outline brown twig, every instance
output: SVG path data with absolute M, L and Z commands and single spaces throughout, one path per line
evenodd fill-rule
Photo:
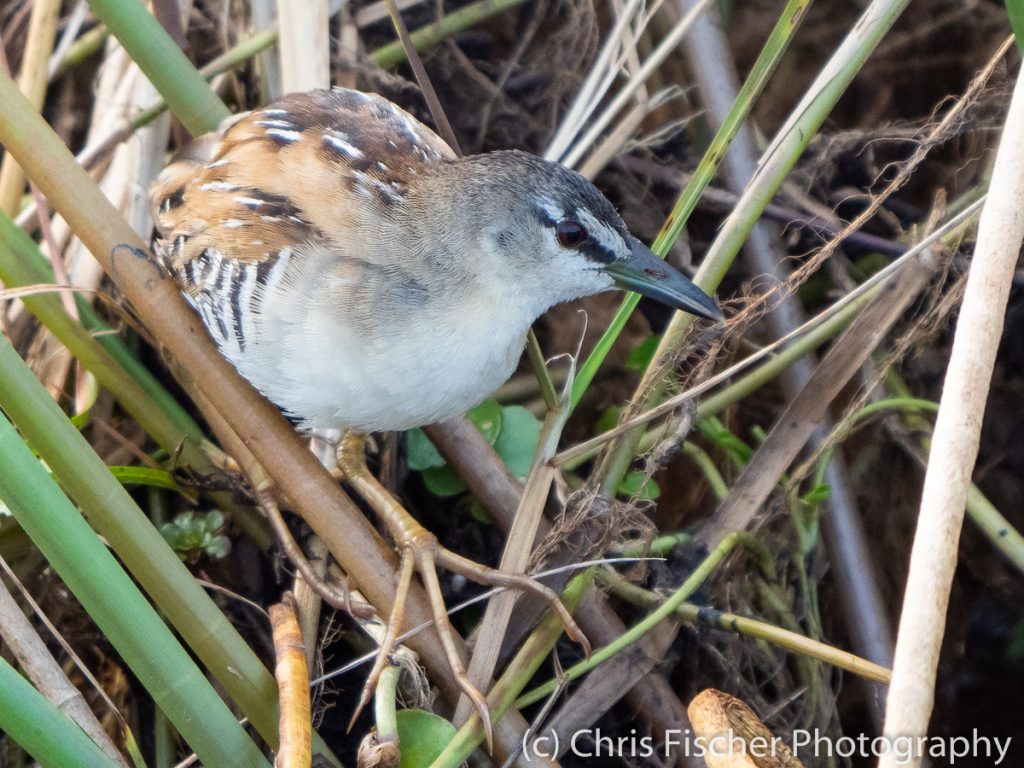
M 499 568 L 502 572 L 522 574 L 526 571 L 541 522 L 546 501 L 557 472 L 548 462 L 557 449 L 557 443 L 569 412 L 567 407 L 549 411 L 541 432 L 540 442 L 529 477 L 514 516 L 513 524 L 509 530 Z M 483 618 L 480 623 L 468 673 L 472 684 L 479 686 L 489 680 L 497 666 L 503 641 L 512 615 L 512 609 L 523 595 L 507 590 L 489 601 Z M 465 695 L 460 701 L 453 720 L 457 727 L 462 725 L 471 713 L 471 703 Z
M 706 689 L 694 698 L 688 709 L 696 734 L 708 748 L 704 758 L 709 768 L 803 768 L 803 764 L 793 754 L 789 747 L 768 728 L 745 702 L 733 696 L 714 689 Z
M 270 607 L 270 618 L 272 626 L 276 662 L 275 673 L 279 689 L 279 735 L 280 741 L 275 762 L 275 768 L 310 768 L 312 757 L 312 727 L 309 685 L 309 671 L 306 659 L 306 651 L 298 621 L 294 596 L 286 591 L 281 602 Z

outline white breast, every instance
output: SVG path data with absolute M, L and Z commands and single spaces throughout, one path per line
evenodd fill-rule
M 394 288 L 404 284 L 391 272 L 370 266 L 354 271 L 351 262 L 343 270 L 315 264 L 312 258 L 296 259 L 301 268 L 291 272 L 260 300 L 258 318 L 244 354 L 222 349 L 238 368 L 262 393 L 307 428 L 353 429 L 363 431 L 402 430 L 451 418 L 478 404 L 507 380 L 516 367 L 533 316 L 477 289 L 466 289 L 458 295 L 422 301 Z

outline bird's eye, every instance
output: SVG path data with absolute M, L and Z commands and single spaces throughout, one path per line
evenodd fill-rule
M 570 219 L 566 219 L 557 223 L 556 228 L 556 236 L 560 245 L 565 248 L 575 248 L 582 244 L 587 238 L 588 234 L 586 230 L 579 222 Z

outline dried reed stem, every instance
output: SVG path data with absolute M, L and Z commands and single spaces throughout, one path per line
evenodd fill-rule
M 1018 78 L 997 156 L 988 199 L 982 212 L 974 256 L 956 332 L 932 442 L 897 639 L 891 690 L 888 698 L 884 733 L 893 736 L 925 735 L 933 705 L 936 672 L 966 501 L 980 440 L 980 430 L 1014 268 L 1024 235 L 1024 76 Z M 900 763 L 892 750 L 878 761 L 880 768 L 920 764 L 920 754 L 909 763 Z

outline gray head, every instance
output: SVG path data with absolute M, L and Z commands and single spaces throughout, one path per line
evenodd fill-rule
M 453 162 L 450 168 L 459 170 L 451 177 L 450 204 L 477 229 L 482 255 L 491 262 L 486 268 L 498 272 L 505 284 L 538 297 L 538 314 L 553 304 L 619 287 L 630 289 L 672 307 L 715 321 L 722 317 L 714 301 L 689 280 L 632 236 L 611 203 L 588 180 L 563 166 L 526 153 L 511 151 L 474 156 Z

